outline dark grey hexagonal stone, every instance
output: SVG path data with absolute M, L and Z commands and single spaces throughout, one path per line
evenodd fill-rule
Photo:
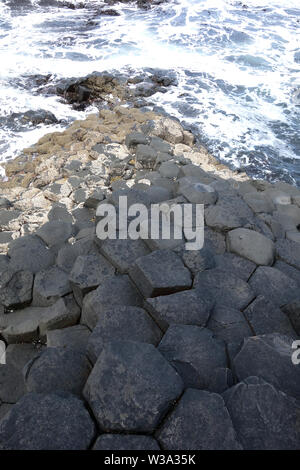
M 101 352 L 105 343 L 112 340 L 121 340 L 138 341 L 152 344 L 156 346 L 162 337 L 162 332 L 146 311 L 140 307 L 122 306 L 117 306 L 109 309 L 102 313 L 95 328 L 90 336 L 87 348 L 87 353 L 90 360 L 95 363 Z
M 47 393 L 51 393 L 60 390 L 80 395 L 88 377 L 91 369 L 89 362 L 83 352 L 76 350 L 48 347 L 32 360 L 26 364 L 23 371 L 28 392 Z
M 214 334 L 218 338 L 223 339 L 227 343 L 241 343 L 244 338 L 254 335 L 253 334 L 243 314 L 239 310 L 228 307 L 223 307 L 219 305 L 214 308 L 214 309 L 209 319 L 207 326 Z
M 134 147 L 139 144 L 147 145 L 149 138 L 142 133 L 138 132 L 134 132 L 129 134 L 128 134 L 125 139 L 125 143 L 128 148 L 133 147 Z
M 240 310 L 247 306 L 255 296 L 250 286 L 243 280 L 228 272 L 223 271 L 218 268 L 205 271 L 197 274 L 194 280 L 194 286 L 201 296 L 208 296 L 215 301 L 217 305 L 226 306 Z
M 158 250 L 148 255 L 137 259 L 129 272 L 130 276 L 145 297 L 153 297 L 168 294 L 190 288 L 192 283 L 191 275 L 189 271 L 184 265 L 180 258 L 176 254 L 170 250 Z
M 87 346 L 88 340 L 90 336 L 91 332 L 86 326 L 82 325 L 75 325 L 67 328 L 51 330 L 47 332 L 47 347 L 57 347 L 67 349 L 72 349 L 85 351 Z
M 212 301 L 198 294 L 196 290 L 192 290 L 184 291 L 169 295 L 152 298 L 148 298 L 145 302 L 145 307 L 164 332 L 171 324 L 180 324 L 205 326 L 207 322 L 213 305 Z
M 141 168 L 145 168 L 149 169 L 154 168 L 157 156 L 157 151 L 151 146 L 143 144 L 138 144 L 136 148 L 136 162 L 140 164 L 143 167 Z
M 60 220 L 54 220 L 48 222 L 40 227 L 36 232 L 36 233 L 49 247 L 62 244 L 72 236 L 73 232 L 73 228 L 71 223 Z
M 137 240 L 125 239 L 127 240 L 119 239 L 106 239 L 101 243 L 100 248 L 101 253 L 115 266 L 120 273 L 127 273 L 131 265 L 140 257 L 149 254 L 150 250 L 146 246 L 143 241 L 139 239 Z
M 38 237 L 34 235 L 26 235 L 28 236 L 21 237 L 15 240 L 10 243 L 8 253 L 11 259 L 9 268 L 15 271 L 25 270 L 34 273 L 36 273 L 51 266 L 54 262 L 55 257 L 53 252 L 47 248 L 43 241 Z
M 101 254 L 91 254 L 90 255 L 78 256 L 71 271 L 69 279 L 72 287 L 74 296 L 78 304 L 82 306 L 83 297 L 89 292 L 97 287 L 108 277 L 114 274 L 114 268 Z
M 245 450 L 299 450 L 300 434 L 299 422 L 300 408 L 300 403 L 278 390 L 272 385 L 257 377 L 249 377 L 224 393 L 223 396 L 231 417 L 234 427 Z
M 152 436 L 134 435 L 106 434 L 102 434 L 96 441 L 93 447 L 93 450 L 161 450 L 156 440 Z
M 210 392 L 193 389 L 187 389 L 178 404 L 163 424 L 161 428 L 156 434 L 156 438 L 164 450 L 240 450 L 241 446 L 238 441 L 231 419 L 221 396 Z
M 21 371 L 27 362 L 28 362 L 38 355 L 44 347 L 40 344 L 38 345 L 26 343 L 21 344 L 9 344 L 6 349 L 6 363 L 13 366 L 17 369 Z
M 213 337 L 213 333 L 208 329 L 190 325 L 171 325 L 163 337 L 158 347 L 159 350 L 178 372 L 181 376 L 186 387 L 190 387 L 202 389 L 206 389 L 211 379 L 213 371 L 217 368 L 227 368 L 227 360 L 225 346 L 224 342 Z
M 68 274 L 57 266 L 52 267 L 38 273 L 35 277 L 33 289 L 33 297 L 32 306 L 43 307 L 49 306 L 55 303 L 60 297 L 64 296 L 72 291 L 71 286 L 69 282 Z
M 173 403 L 181 394 L 183 387 L 182 381 L 180 377 L 153 345 L 144 343 L 125 341 L 114 341 L 105 345 L 93 369 L 84 389 L 84 395 L 92 409 L 101 429 L 109 431 L 152 432 L 158 425 Z
M 234 359 L 234 366 L 235 372 L 239 380 L 243 380 L 249 376 L 258 376 L 262 378 L 284 392 L 299 399 L 300 397 L 300 367 L 292 363 L 292 354 L 296 350 L 292 348 L 293 339 L 277 333 L 264 335 L 247 338 L 244 343 L 240 351 Z
M 227 271 L 233 274 L 239 278 L 247 282 L 251 275 L 255 271 L 256 267 L 255 263 L 235 255 L 231 253 L 223 253 L 225 254 L 215 255 L 215 262 L 217 267 L 222 270 Z
M 281 271 L 289 277 L 293 279 L 294 281 L 298 283 L 300 289 L 300 270 L 297 269 L 282 261 L 278 260 L 277 260 L 273 267 Z
M 27 305 L 31 302 L 32 297 L 33 275 L 30 271 L 22 271 L 14 272 L 9 269 L 1 273 L 0 294 L 0 304 L 4 305 L 7 309 L 17 308 L 21 308 Z
M 296 242 L 289 240 L 285 239 L 281 239 L 276 242 L 275 246 L 276 250 L 276 254 L 278 258 L 279 259 L 294 267 L 298 269 L 300 269 L 300 244 Z
M 294 329 L 298 335 L 299 337 L 300 335 L 300 300 L 294 302 L 292 302 L 286 305 L 282 308 L 282 310 L 288 317 L 291 322 Z
M 11 409 L 0 422 L 0 449 L 5 450 L 84 450 L 88 448 L 95 434 L 95 425 L 82 401 L 73 395 L 64 393 L 45 394 L 30 393 L 25 396 L 15 405 Z
M 141 296 L 127 275 L 122 275 L 118 276 L 112 276 L 108 278 L 95 290 L 86 295 L 83 301 L 83 306 L 82 310 L 81 323 L 87 325 L 91 330 L 95 327 L 102 313 L 113 306 L 142 306 L 142 300 Z
M 263 295 L 259 295 L 247 308 L 244 312 L 245 317 L 253 329 L 256 335 L 266 334 L 275 332 L 287 335 L 295 338 L 297 335 L 290 322 L 287 315 L 280 310 L 278 306 L 274 305 L 272 301 L 267 299 Z
M 261 266 L 255 272 L 250 279 L 249 284 L 257 296 L 262 295 L 273 302 L 276 306 L 282 306 L 300 298 L 300 292 L 298 284 L 292 279 L 276 268 Z

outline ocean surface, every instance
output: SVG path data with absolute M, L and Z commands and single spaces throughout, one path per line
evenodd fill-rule
M 274 181 L 281 179 L 300 186 L 300 4 L 294 0 L 171 0 L 146 11 L 133 4 L 117 4 L 109 7 L 119 12 L 121 16 L 100 16 L 98 9 L 104 3 L 94 0 L 84 2 L 85 8 L 72 9 L 64 7 L 60 0 L 0 0 L 0 162 L 13 158 L 47 132 L 62 129 L 75 119 L 82 118 L 95 108 L 76 111 L 56 97 L 36 94 L 29 77 L 36 74 L 49 75 L 52 82 L 60 78 L 84 76 L 94 71 L 121 71 L 130 77 L 151 67 L 158 67 L 177 75 L 177 86 L 169 87 L 167 93 L 158 93 L 146 99 L 153 105 L 180 119 L 218 159 L 235 168 L 245 169 L 249 175 Z M 53 112 L 61 124 L 32 126 L 21 125 L 11 114 L 41 109 Z M 68 1 L 79 6 L 80 0 Z

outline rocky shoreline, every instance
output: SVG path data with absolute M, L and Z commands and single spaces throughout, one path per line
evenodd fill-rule
M 249 179 L 246 174 L 233 171 L 218 162 L 175 120 L 154 112 L 127 105 L 123 87 L 99 77 L 99 89 L 104 86 L 106 95 L 115 94 L 110 105 L 80 121 L 76 121 L 64 131 L 46 135 L 19 157 L 6 165 L 7 182 L 1 182 L 0 217 L 0 337 L 7 345 L 5 365 L 0 365 L 0 449 L 142 449 L 146 450 L 247 449 L 299 449 L 300 367 L 292 362 L 293 342 L 300 334 L 300 190 L 283 182 L 274 183 Z M 95 236 L 96 208 L 105 201 L 117 206 L 120 195 L 126 195 L 132 203 L 205 204 L 205 245 L 200 251 L 186 251 L 184 240 L 100 240 Z M 71 100 L 76 94 L 89 99 L 91 92 L 83 82 L 66 92 Z

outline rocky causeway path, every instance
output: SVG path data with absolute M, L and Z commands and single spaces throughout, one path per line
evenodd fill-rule
M 134 107 L 114 106 L 74 123 L 63 132 L 46 135 L 19 157 L 6 165 L 7 182 L 1 182 L 0 217 L 0 337 L 6 344 L 6 364 L 0 364 L 0 449 L 97 449 L 114 450 L 289 449 L 300 449 L 300 366 L 292 361 L 293 343 L 300 335 L 300 190 L 287 184 L 250 180 L 245 173 L 234 172 L 219 163 L 194 141 L 194 136 L 176 121 L 153 112 L 144 112 Z M 108 202 L 117 206 L 121 195 L 127 196 L 130 203 L 205 204 L 205 243 L 201 250 L 185 250 L 185 240 L 100 240 L 95 234 L 97 205 Z

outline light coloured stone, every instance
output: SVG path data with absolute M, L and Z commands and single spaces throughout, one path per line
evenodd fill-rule
M 275 250 L 274 243 L 269 239 L 263 235 L 255 231 L 241 228 L 231 231 L 227 235 L 227 247 L 228 251 L 235 253 L 259 265 L 273 265 Z

